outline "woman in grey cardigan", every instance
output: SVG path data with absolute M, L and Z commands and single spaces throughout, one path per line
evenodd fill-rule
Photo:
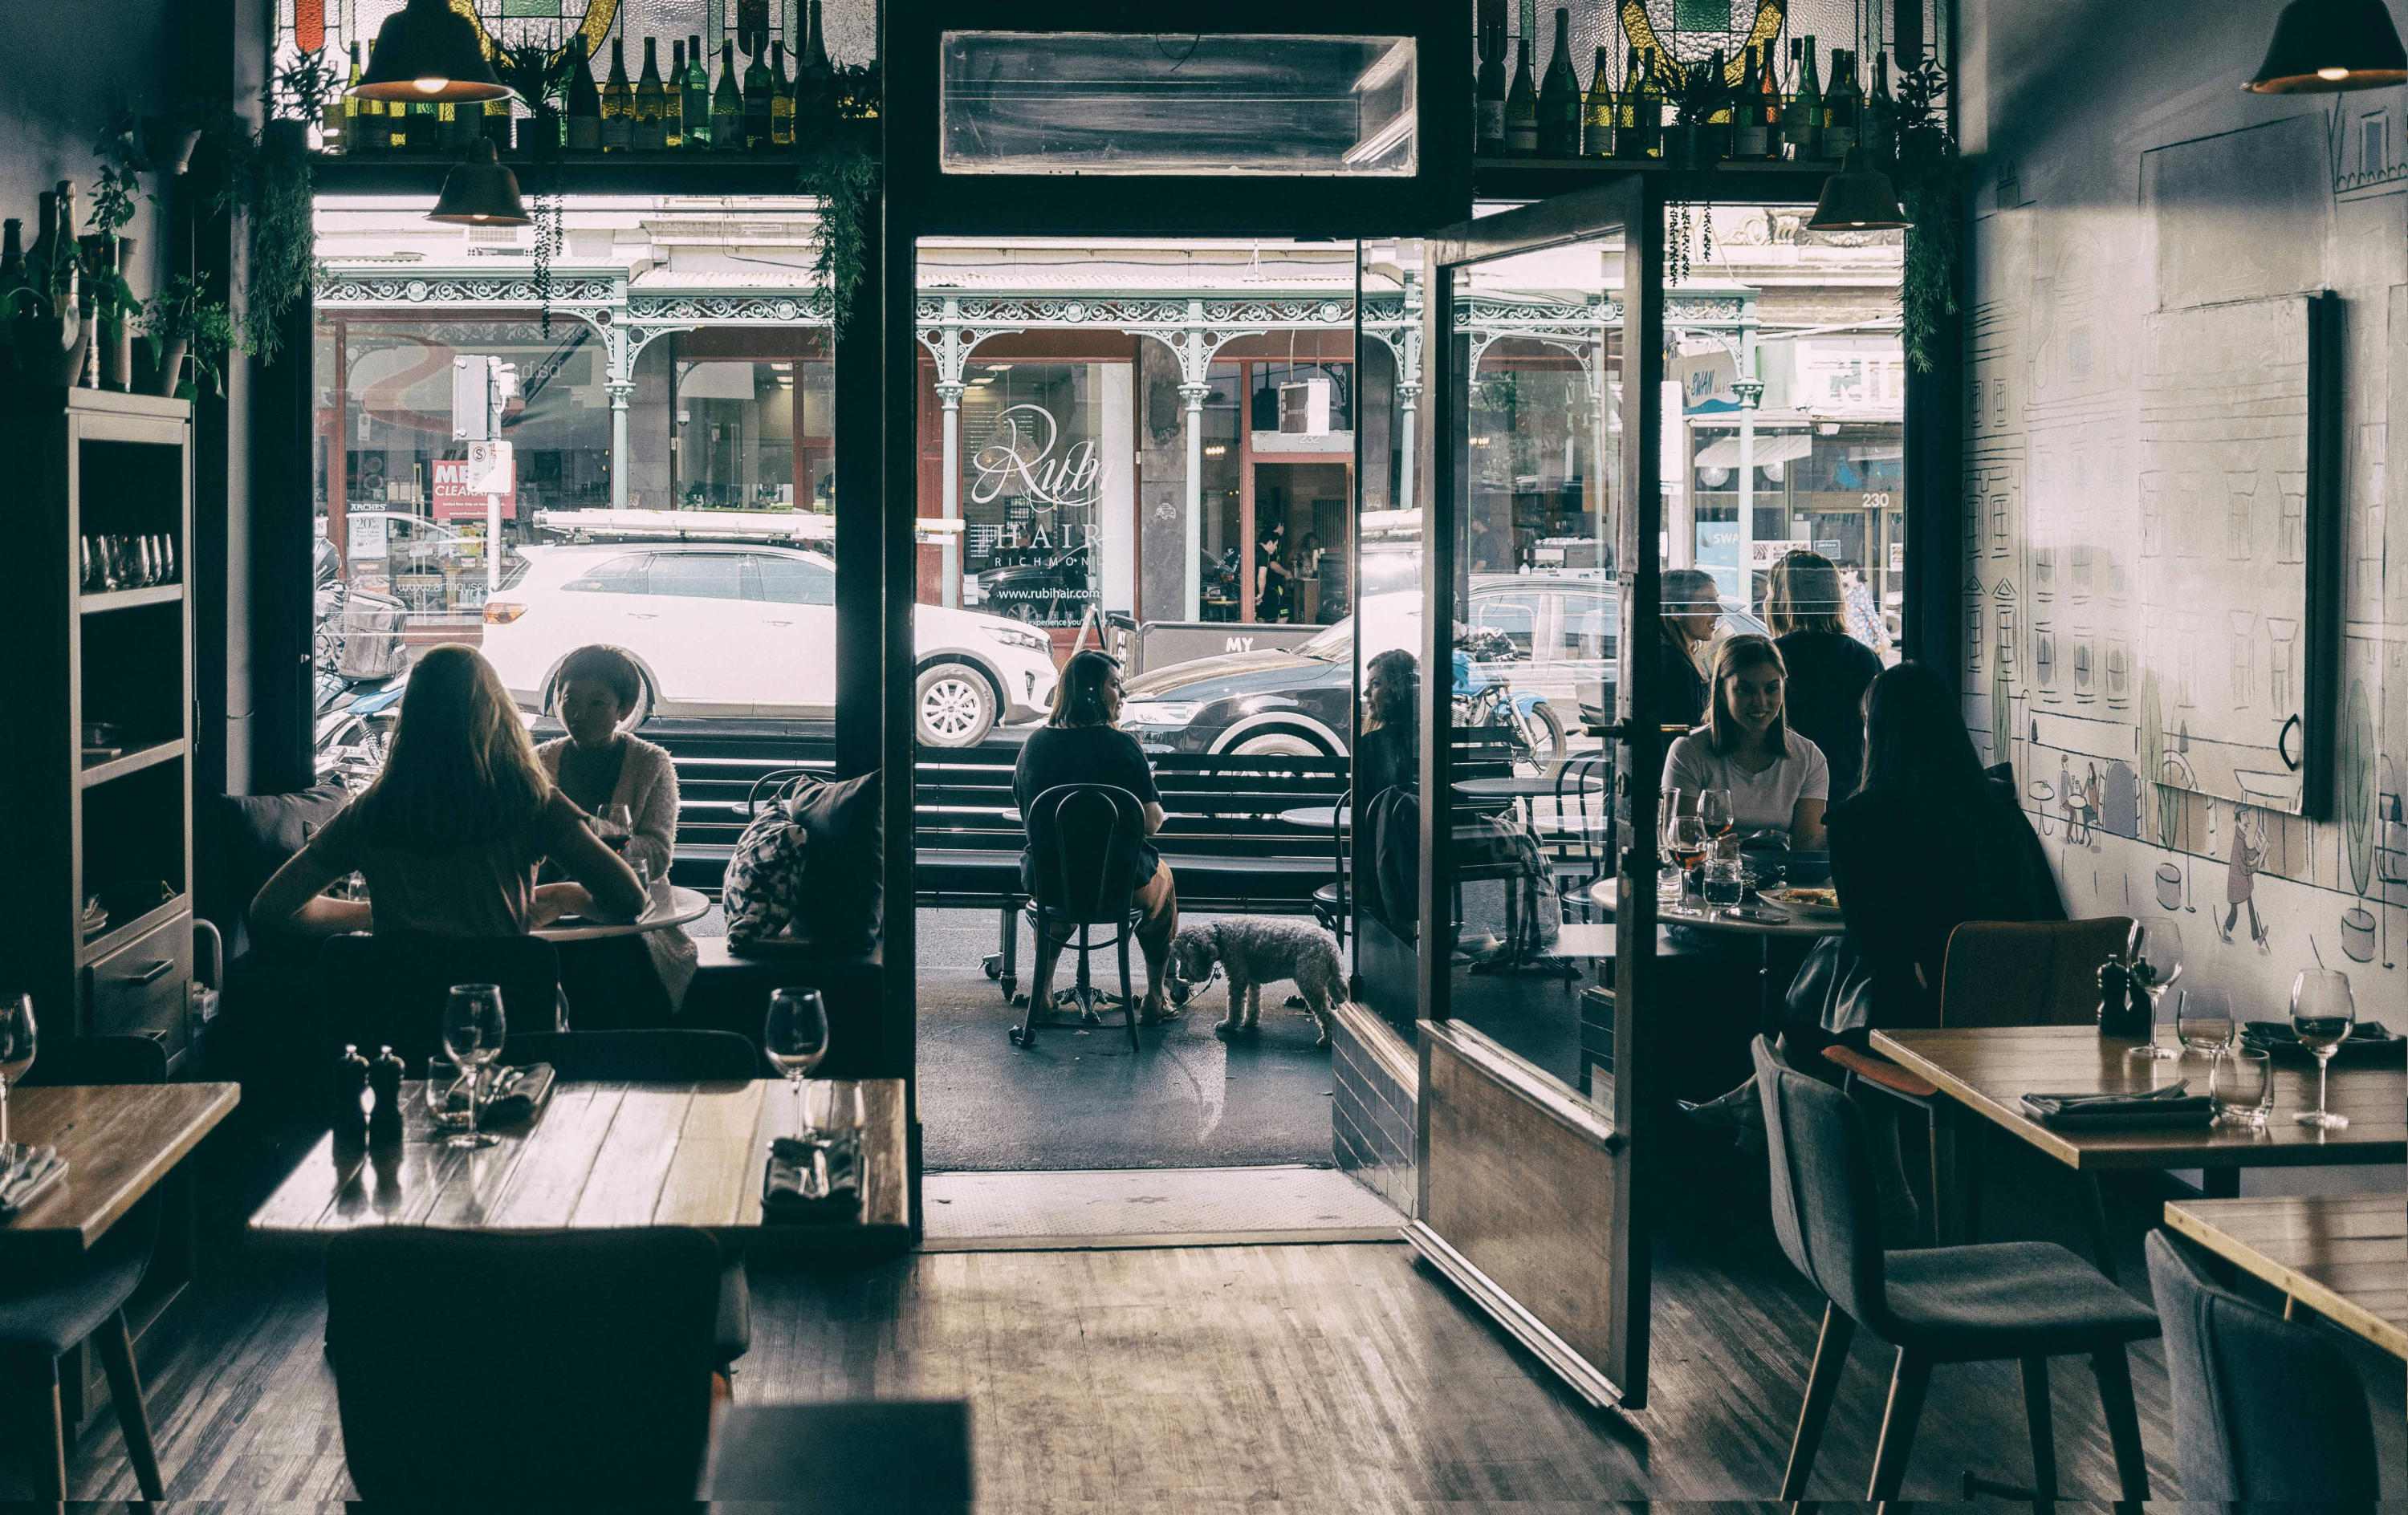
M 641 677 L 632 658 L 618 648 L 595 644 L 570 653 L 560 672 L 556 712 L 569 735 L 537 747 L 537 757 L 563 793 L 589 815 L 606 818 L 616 805 L 625 807 L 633 822 L 624 856 L 649 881 L 666 880 L 673 854 L 680 806 L 677 776 L 668 751 L 621 728 L 641 699 Z M 682 930 L 672 927 L 624 937 L 569 945 L 561 953 L 572 1013 L 580 1028 L 660 1023 L 663 1007 L 649 993 L 628 989 L 626 976 L 638 952 L 645 955 L 665 994 L 666 1015 L 674 1017 L 695 971 L 696 947 Z

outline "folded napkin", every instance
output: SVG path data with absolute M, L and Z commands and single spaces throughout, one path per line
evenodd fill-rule
M 0 1150 L 0 1220 L 11 1219 L 64 1177 L 68 1165 L 51 1147 L 30 1148 L 21 1142 Z
M 2209 1096 L 2188 1094 L 2186 1079 L 2143 1093 L 2028 1093 L 2021 1098 L 2025 1113 L 2050 1126 L 2070 1129 L 2108 1129 L 2206 1125 L 2214 1119 L 2213 1102 Z
M 2334 1050 L 2335 1059 L 2378 1056 L 2387 1053 L 2395 1057 L 2408 1045 L 2408 1037 L 2398 1036 L 2381 1022 L 2359 1022 L 2353 1024 L 2349 1036 Z M 2314 1054 L 2300 1044 L 2289 1022 L 2250 1021 L 2243 1023 L 2240 1038 L 2249 1046 L 2272 1052 L 2312 1061 Z
M 540 1063 L 495 1069 L 492 1087 L 480 1109 L 480 1123 L 509 1123 L 531 1119 L 548 1101 L 556 1080 L 553 1066 Z
M 764 1221 L 774 1223 L 823 1223 L 850 1222 L 857 1216 L 861 1201 L 857 1151 L 836 1147 L 815 1149 L 814 1144 L 791 1137 L 778 1137 L 771 1143 L 763 1189 Z M 809 1197 L 807 1193 L 816 1157 L 824 1152 L 829 1190 L 824 1197 Z

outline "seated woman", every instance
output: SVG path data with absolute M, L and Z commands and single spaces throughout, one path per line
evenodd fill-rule
M 1177 928 L 1177 906 L 1171 872 L 1149 841 L 1164 822 L 1165 813 L 1149 764 L 1135 738 L 1116 727 L 1124 695 L 1117 660 L 1093 650 L 1076 653 L 1065 667 L 1047 725 L 1030 735 L 1016 763 L 1013 780 L 1014 802 L 1024 817 L 1045 791 L 1065 784 L 1092 783 L 1116 786 L 1132 793 L 1143 808 L 1144 836 L 1122 838 L 1136 887 L 1131 905 L 1144 913 L 1136 934 L 1145 965 L 1146 989 L 1140 1014 L 1140 1024 L 1154 1024 L 1178 1019 L 1181 1013 L 1166 1002 L 1168 950 Z M 1070 930 L 1040 930 L 1030 994 L 1031 1018 L 1052 1015 L 1052 973 Z M 1024 853 L 1024 883 L 1028 882 L 1033 860 Z
M 267 880 L 250 906 L 254 931 L 322 936 L 366 929 L 476 939 L 517 936 L 570 912 L 625 922 L 640 914 L 648 898 L 634 871 L 594 835 L 582 812 L 552 784 L 499 679 L 478 651 L 451 643 L 430 649 L 413 667 L 386 765 L 369 788 L 337 815 Z M 371 898 L 366 902 L 328 899 L 322 892 L 355 870 L 365 876 Z M 536 867 L 549 857 L 572 881 L 537 887 Z
M 1713 788 L 1729 793 L 1734 827 L 1742 836 L 1773 834 L 1794 851 L 1820 851 L 1824 845 L 1824 816 L 1828 790 L 1828 767 L 1821 750 L 1784 722 L 1786 670 L 1780 652 L 1767 637 L 1748 634 L 1725 640 L 1716 654 L 1712 700 L 1705 725 L 1672 743 L 1663 774 L 1662 787 L 1681 790 L 1681 813 L 1695 813 L 1697 792 Z
M 616 647 L 595 644 L 569 653 L 559 671 L 556 712 L 568 735 L 537 747 L 536 757 L 563 794 L 591 817 L 606 817 L 624 806 L 631 830 L 621 855 L 648 880 L 666 879 L 672 859 L 680 810 L 679 783 L 670 753 L 623 728 L 643 696 L 641 675 L 630 655 Z M 562 978 L 583 1029 L 661 1025 L 677 1012 L 696 969 L 697 948 L 683 930 L 672 927 L 634 936 L 563 945 L 561 951 Z
M 1659 644 L 1659 724 L 1695 727 L 1704 719 L 1709 703 L 1710 649 L 1719 628 L 1722 612 L 1718 588 L 1712 575 L 1702 569 L 1668 569 L 1661 579 L 1660 609 L 1663 636 Z
M 1795 550 L 1779 559 L 1771 573 L 1767 614 L 1789 675 L 1784 703 L 1790 723 L 1822 750 L 1830 768 L 1830 796 L 1835 804 L 1856 792 L 1861 778 L 1864 754 L 1863 700 L 1868 688 L 1883 670 L 1879 656 L 1845 632 L 1840 572 L 1828 559 L 1810 551 Z
M 1412 797 L 1418 786 L 1418 744 L 1414 703 L 1419 682 L 1418 664 L 1411 652 L 1393 648 L 1374 655 L 1366 666 L 1360 735 L 1353 757 L 1352 805 L 1357 846 L 1357 892 L 1365 906 L 1404 939 L 1412 939 L 1418 914 L 1418 808 Z

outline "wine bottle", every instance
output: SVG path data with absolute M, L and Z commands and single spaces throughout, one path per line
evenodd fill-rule
M 685 67 L 685 43 L 673 37 L 671 66 L 664 90 L 663 147 L 675 150 L 684 146 L 683 111 Z
M 765 151 L 771 143 L 774 88 L 766 60 L 766 48 L 752 51 L 743 73 L 742 98 L 745 141 L 747 150 Z
M 1871 150 L 1877 157 L 1886 160 L 1896 158 L 1898 112 L 1889 84 L 1888 56 L 1885 50 L 1877 50 L 1873 67 L 1873 88 L 1864 108 L 1864 121 L 1860 130 L 1860 143 Z
M 1827 158 L 1841 159 L 1856 145 L 1862 114 L 1862 95 L 1855 76 L 1855 53 L 1849 50 L 1834 50 L 1832 55 L 1832 82 L 1824 98 L 1822 152 Z
M 734 41 L 723 38 L 719 65 L 719 79 L 711 96 L 711 147 L 714 151 L 741 151 L 745 145 L 745 107 L 736 67 Z
M 1568 159 L 1579 156 L 1581 119 L 1581 88 L 1570 59 L 1568 8 L 1558 7 L 1555 15 L 1554 54 L 1541 79 L 1538 108 L 1540 155 L 1551 159 Z
M 5 224 L 5 243 L 0 243 L 0 298 L 13 314 L 37 317 L 47 314 L 50 307 L 47 274 L 51 248 L 55 240 L 55 201 L 50 192 L 39 193 L 35 241 L 31 253 L 21 250 L 22 222 L 12 219 Z
M 655 39 L 648 36 L 644 41 L 644 57 L 641 74 L 635 89 L 635 126 L 632 144 L 639 150 L 655 151 L 665 147 L 666 113 L 666 92 L 658 70 Z
M 1504 66 L 1506 26 L 1505 0 L 1480 0 L 1476 36 L 1478 68 L 1475 80 L 1475 155 L 1483 158 L 1504 155 L 1506 78 Z
M 1696 123 L 1695 152 L 1698 166 L 1710 165 L 1729 157 L 1733 113 L 1729 104 L 1726 80 L 1727 65 L 1722 50 L 1717 48 L 1712 50 L 1704 77 L 1722 103 L 1701 121 Z
M 1515 39 L 1516 66 L 1507 95 L 1505 110 L 1506 154 L 1510 156 L 1536 156 L 1539 146 L 1539 120 L 1538 96 L 1532 74 L 1530 40 L 1526 36 Z
M 835 72 L 824 44 L 822 0 L 805 0 L 806 33 L 804 48 L 797 60 L 796 96 L 798 120 L 797 135 L 818 125 L 835 114 Z
M 580 32 L 573 36 L 569 49 L 569 73 L 566 98 L 566 147 L 570 152 L 598 152 L 602 147 L 602 98 L 592 78 L 587 42 Z
M 432 153 L 439 150 L 439 123 L 437 102 L 418 102 L 409 106 L 401 136 L 402 144 L 406 150 L 415 153 Z
M 795 144 L 796 101 L 795 88 L 785 72 L 783 41 L 773 41 L 770 45 L 772 98 L 770 140 L 773 148 L 790 148 Z
M 632 150 L 634 143 L 635 113 L 634 88 L 629 79 L 624 65 L 623 38 L 614 37 L 611 42 L 611 66 L 601 93 L 601 121 L 600 138 L 603 151 L 622 153 Z
M 321 112 L 321 150 L 338 154 L 346 150 L 350 140 L 347 129 L 350 117 L 356 103 L 344 90 L 332 93 L 322 106 Z M 346 84 L 356 82 L 359 76 L 356 43 L 351 49 L 351 70 Z
M 1756 93 L 1746 103 L 1764 128 L 1765 138 L 1762 159 L 1777 161 L 1784 156 L 1784 103 L 1775 70 L 1775 61 L 1768 43 L 1756 49 L 1759 76 Z
M 710 100 L 709 81 L 703 59 L 700 34 L 689 34 L 686 48 L 687 65 L 682 88 L 682 118 L 683 146 L 689 150 L 708 150 L 711 144 Z
M 1823 140 L 1824 100 L 1817 75 L 1814 37 L 1810 35 L 1802 38 L 1802 58 L 1784 130 L 1796 158 L 1801 161 L 1819 160 L 1826 156 Z
M 1627 49 L 1622 85 L 1615 101 L 1612 156 L 1617 159 L 1629 159 L 1643 156 L 1641 148 L 1636 114 L 1641 79 L 1640 57 L 1637 48 Z
M 1637 143 L 1640 156 L 1660 158 L 1664 151 L 1664 118 L 1669 97 L 1666 81 L 1661 71 L 1663 55 L 1659 52 L 1651 52 L 1641 56 L 1641 86 L 1635 111 Z
M 1583 136 L 1580 150 L 1584 157 L 1605 158 L 1612 155 L 1616 104 L 1612 90 L 1610 54 L 1607 47 L 1600 45 L 1596 50 L 1592 80 L 1583 101 Z
M 356 107 L 348 129 L 347 150 L 354 154 L 381 154 L 391 150 L 391 139 L 384 104 L 380 100 L 352 97 L 350 103 Z M 372 40 L 367 44 L 364 56 L 366 63 L 372 66 L 374 44 Z

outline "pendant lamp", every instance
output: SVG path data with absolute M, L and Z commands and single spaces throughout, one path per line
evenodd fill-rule
M 1845 154 L 1840 171 L 1827 178 L 1813 216 L 1806 224 L 1806 229 L 1821 232 L 1900 229 L 1912 226 L 1888 177 L 1874 166 L 1869 153 L 1862 148 L 1851 148 Z
M 436 207 L 425 218 L 432 222 L 473 225 L 523 225 L 531 223 L 514 173 L 499 163 L 494 142 L 480 139 L 469 150 L 467 157 L 449 170 Z
M 408 0 L 405 8 L 388 18 L 380 29 L 367 71 L 359 83 L 345 93 L 359 98 L 408 103 L 470 103 L 514 97 L 514 92 L 499 81 L 490 66 L 474 22 L 443 0 Z
M 2408 51 L 2404 49 L 2384 0 L 2293 0 L 2281 11 L 2268 51 L 2256 75 L 2243 88 L 2262 93 L 2332 93 L 2398 85 L 2408 80 Z

